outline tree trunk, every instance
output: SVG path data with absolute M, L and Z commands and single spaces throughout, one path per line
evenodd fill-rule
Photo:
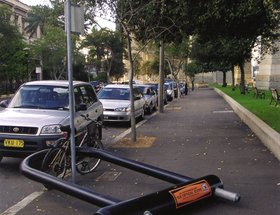
M 240 90 L 241 94 L 245 94 L 245 76 L 244 67 L 244 63 L 240 62 L 239 65 L 241 75 L 240 86 Z
M 126 32 L 127 40 L 128 58 L 130 67 L 129 78 L 130 95 L 130 99 L 131 115 L 131 140 L 132 142 L 136 142 L 136 126 L 135 111 L 134 102 L 133 85 L 133 76 L 134 70 L 131 49 L 131 39 L 129 33 L 125 30 Z
M 166 58 L 165 60 L 167 61 L 171 74 L 173 80 L 174 78 L 174 74 L 172 66 L 170 60 Z
M 228 71 L 224 70 L 223 71 L 223 85 L 221 86 L 226 87 L 227 86 L 226 77 L 226 72 Z
M 192 92 L 193 90 L 194 92 L 194 84 L 195 78 L 193 77 L 191 77 Z
M 234 70 L 234 65 L 232 65 L 232 71 L 231 69 L 232 73 L 232 91 L 236 90 L 235 89 L 235 80 L 234 73 L 235 75 Z
M 112 66 L 112 65 L 114 58 L 114 54 L 112 53 L 111 57 L 107 57 L 107 62 L 108 66 L 106 74 L 107 76 L 107 83 L 110 83 L 111 82 L 110 77 L 110 73 Z M 111 60 L 108 60 L 109 59 Z

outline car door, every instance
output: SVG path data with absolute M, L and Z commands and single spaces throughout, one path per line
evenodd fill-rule
M 103 114 L 103 108 L 102 104 L 98 99 L 96 94 L 94 91 L 92 86 L 88 85 L 83 85 L 85 86 L 81 86 L 81 90 L 83 97 L 83 101 L 86 105 L 87 107 L 86 114 L 88 114 L 89 118 L 95 120 L 102 120 L 100 119 Z
M 83 103 L 84 105 L 83 97 L 80 86 L 75 86 L 73 90 L 74 92 L 74 104 L 75 110 L 74 123 L 76 131 L 80 131 L 84 129 L 86 127 L 87 123 L 83 117 L 81 115 L 86 113 L 86 111 L 84 110 L 79 110 L 79 108 Z
M 158 97 L 156 92 L 152 86 L 151 88 L 151 92 L 153 103 L 155 106 L 156 107 L 158 102 L 158 98 L 156 97 Z
M 144 99 L 143 95 L 138 88 L 133 88 L 134 102 L 135 109 L 135 113 L 136 117 L 140 116 L 143 110 L 145 102 Z

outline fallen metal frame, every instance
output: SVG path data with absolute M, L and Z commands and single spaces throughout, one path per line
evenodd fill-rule
M 147 164 L 125 158 L 119 156 L 103 150 L 79 148 L 76 148 L 76 152 L 78 156 L 91 156 L 126 168 L 173 184 L 175 185 L 166 189 L 143 196 L 123 201 L 110 196 L 106 196 L 102 194 L 97 193 L 90 189 L 71 182 L 60 179 L 41 171 L 35 166 L 42 161 L 47 149 L 33 154 L 24 159 L 20 167 L 22 174 L 31 179 L 70 195 L 100 207 L 100 208 L 94 215 L 148 215 L 167 214 L 176 214 L 187 206 L 216 196 L 233 202 L 238 202 L 240 199 L 240 195 L 236 193 L 224 190 L 222 181 L 216 175 L 210 175 L 195 179 L 166 170 Z

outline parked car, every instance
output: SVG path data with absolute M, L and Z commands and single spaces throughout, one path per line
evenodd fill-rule
M 180 95 L 185 95 L 185 83 L 179 83 L 179 89 Z
M 3 108 L 0 112 L 0 160 L 4 157 L 23 157 L 32 153 L 46 148 L 53 144 L 57 139 L 63 136 L 60 127 L 70 124 L 69 106 L 68 97 L 68 81 L 34 81 L 23 84 L 18 90 L 10 102 L 6 101 L 0 102 Z M 74 123 L 76 131 L 84 130 L 89 122 L 80 115 L 82 114 L 88 115 L 90 119 L 102 120 L 103 112 L 102 104 L 98 99 L 92 87 L 89 83 L 74 81 L 73 86 L 75 101 L 75 110 Z M 101 127 L 98 131 L 101 136 Z
M 166 87 L 167 95 L 167 99 L 168 101 L 172 101 L 174 98 L 174 91 L 173 84 L 170 82 L 165 82 L 164 85 L 165 89 Z
M 145 102 L 145 113 L 151 113 L 152 111 L 157 109 L 158 97 L 156 92 L 152 86 L 150 85 L 143 85 L 137 84 L 136 87 L 137 85 L 144 96 Z
M 167 104 L 168 100 L 167 99 L 167 86 L 165 85 L 163 85 L 163 100 L 164 104 Z M 158 91 L 159 85 L 158 83 L 147 83 L 147 85 L 149 85 L 153 86 L 154 90 L 155 90 L 157 95 L 158 95 Z
M 172 81 L 174 93 L 174 97 L 177 98 L 178 98 L 179 92 L 179 90 L 177 82 L 173 81 Z
M 95 89 L 96 93 L 98 93 L 101 87 L 101 85 L 100 81 L 91 81 L 90 83 L 93 87 Z
M 166 83 L 170 83 L 172 86 L 173 94 L 173 98 L 178 98 L 178 96 L 179 92 L 177 91 L 179 91 L 177 82 L 173 79 L 165 79 L 164 83 L 165 82 Z
M 104 121 L 110 121 L 129 122 L 131 119 L 130 96 L 130 89 L 128 85 L 109 84 L 100 90 L 98 94 L 98 99 L 102 102 L 104 110 L 103 114 L 104 116 Z M 145 99 L 140 90 L 137 86 L 133 86 L 133 90 L 135 113 L 135 117 L 143 118 L 144 116 Z

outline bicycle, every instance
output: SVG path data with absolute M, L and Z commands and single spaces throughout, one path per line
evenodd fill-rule
M 48 173 L 52 175 L 63 179 L 66 175 L 67 171 L 71 169 L 71 163 L 70 140 L 70 126 L 62 126 L 61 131 L 66 135 L 55 142 L 55 143 L 46 154 L 43 159 L 41 167 L 41 170 Z M 74 135 L 77 140 L 82 139 L 79 141 L 77 141 L 77 147 L 93 147 L 99 149 L 104 149 L 103 144 L 101 141 L 101 134 L 102 122 L 90 119 L 88 116 L 82 115 L 80 116 L 84 117 L 87 121 L 92 121 L 87 125 L 85 130 Z M 102 160 L 92 157 L 76 157 L 76 167 L 77 171 L 81 174 L 85 174 L 90 173 L 96 169 Z

